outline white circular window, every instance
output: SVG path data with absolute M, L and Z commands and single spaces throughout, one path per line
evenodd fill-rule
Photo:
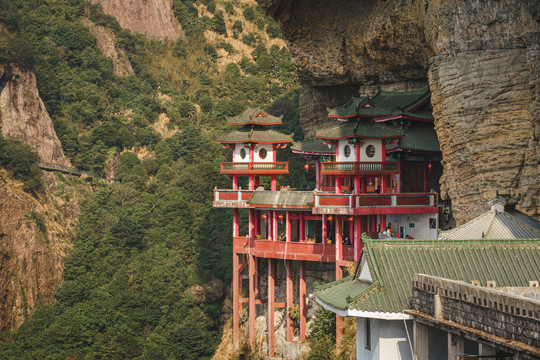
M 351 149 L 349 145 L 346 145 L 344 148 L 344 156 L 347 158 L 349 158 L 351 154 Z
M 259 150 L 259 156 L 261 159 L 265 159 L 267 156 L 267 150 L 263 148 Z
M 367 156 L 370 158 L 372 158 L 375 154 L 375 147 L 373 145 L 369 145 L 368 147 L 367 145 L 366 152 L 365 150 Z
M 240 155 L 241 159 L 245 159 L 247 154 L 246 155 L 246 151 L 243 147 L 240 151 Z

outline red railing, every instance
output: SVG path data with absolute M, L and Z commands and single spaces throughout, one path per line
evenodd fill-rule
M 231 208 L 244 207 L 248 207 L 247 202 L 251 197 L 253 192 L 252 190 L 229 190 L 231 189 L 224 190 L 218 189 L 214 189 L 214 198 L 213 207 L 224 207 Z
M 381 213 L 400 213 L 399 209 L 415 209 L 413 208 L 423 209 L 430 208 L 422 212 L 433 212 L 433 209 L 437 209 L 437 193 L 401 193 L 397 194 L 393 193 L 377 194 L 346 194 L 324 193 L 315 193 L 314 210 L 313 212 L 317 214 L 351 214 L 374 213 L 373 209 L 379 209 Z M 386 211 L 382 209 L 391 209 Z M 420 211 L 410 210 L 414 212 Z
M 271 258 L 292 260 L 336 262 L 336 245 L 330 244 L 299 242 L 274 241 L 266 239 L 252 239 L 245 237 L 235 237 L 233 243 L 233 249 L 235 253 L 250 253 L 255 256 L 263 258 Z M 354 261 L 354 245 L 343 245 L 343 260 L 348 261 Z
M 321 165 L 321 175 L 351 175 L 374 174 L 385 174 L 400 173 L 400 162 L 323 162 Z
M 248 162 L 244 163 L 234 162 L 225 162 L 221 164 L 221 174 L 236 174 L 240 175 L 247 174 L 288 174 L 288 162 Z

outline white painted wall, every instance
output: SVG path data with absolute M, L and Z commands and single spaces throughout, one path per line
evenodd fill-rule
M 388 214 L 386 217 L 386 222 L 392 224 L 393 231 L 397 234 L 400 226 L 405 227 L 406 235 L 409 235 L 416 239 L 425 239 L 429 240 L 433 239 L 437 239 L 438 218 L 438 214 L 409 214 L 403 215 L 399 214 Z M 435 219 L 436 225 L 435 229 L 429 229 L 430 218 Z M 414 227 L 409 227 L 410 223 L 414 224 Z
M 414 344 L 412 328 L 412 320 L 393 320 L 371 319 L 371 350 L 366 349 L 365 338 L 365 323 L 366 319 L 361 317 L 357 317 L 357 360 L 387 360 L 391 359 L 412 360 L 413 358 L 411 350 L 412 342 Z M 405 323 L 407 324 L 408 334 L 405 328 Z
M 233 153 L 233 162 L 249 162 L 249 148 L 244 148 L 244 144 L 240 144 L 236 143 L 235 146 Z M 246 155 L 244 159 L 242 159 L 240 154 L 242 149 L 245 149 L 246 153 Z
M 383 161 L 382 156 L 382 148 L 383 140 L 377 139 L 366 139 L 363 145 L 361 146 L 360 151 L 360 162 L 381 162 Z M 373 145 L 375 148 L 375 153 L 373 157 L 371 158 L 366 155 L 366 150 L 369 145 Z
M 266 162 L 270 163 L 273 162 L 273 144 L 260 144 L 260 143 L 255 147 L 255 151 L 254 162 Z M 267 153 L 267 154 L 264 160 L 260 157 L 260 153 L 261 149 L 266 149 Z
M 354 144 L 349 144 L 349 140 L 347 139 L 343 139 L 345 140 L 339 140 L 338 145 L 338 152 L 336 160 L 338 162 L 355 162 L 357 161 L 356 157 L 355 146 Z M 350 153 L 349 157 L 345 157 L 345 146 L 349 146 L 350 150 Z

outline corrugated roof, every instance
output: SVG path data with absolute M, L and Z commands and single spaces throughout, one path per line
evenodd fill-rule
M 406 130 L 405 137 L 401 138 L 397 144 L 387 145 L 386 150 L 411 150 L 418 151 L 437 152 L 441 152 L 440 147 L 436 133 L 433 128 L 425 127 L 418 127 L 412 126 Z
M 245 143 L 249 142 L 258 143 L 281 143 L 292 142 L 292 137 L 289 135 L 283 134 L 273 130 L 250 130 L 248 131 L 234 131 L 224 135 L 218 138 L 217 141 L 223 143 Z
M 345 122 L 333 127 L 316 131 L 316 136 L 319 138 L 333 140 L 358 137 L 359 138 L 376 138 L 380 139 L 397 138 L 404 136 L 405 131 L 394 127 L 387 126 L 383 124 L 359 121 L 353 121 L 349 122 Z
M 227 124 L 232 125 L 246 125 L 250 124 L 257 125 L 278 125 L 282 124 L 282 116 L 278 117 L 269 114 L 260 108 L 250 108 L 252 107 L 246 109 L 243 113 L 235 117 L 231 117 L 227 118 Z
M 252 206 L 258 207 L 279 208 L 288 208 L 313 207 L 314 196 L 312 192 L 306 191 L 271 191 L 257 190 L 259 191 L 254 191 L 252 196 L 248 202 Z
M 374 281 L 369 287 L 366 281 L 351 277 L 324 285 L 315 291 L 315 295 L 323 302 L 335 308 L 376 312 L 399 313 L 406 309 L 410 309 L 410 299 L 412 295 L 411 282 L 415 273 L 420 273 L 468 282 L 478 280 L 484 285 L 491 280 L 496 281 L 497 286 L 506 287 L 528 286 L 528 281 L 540 279 L 540 239 L 532 240 L 472 240 L 468 241 L 436 240 L 372 240 L 364 237 L 364 246 L 362 260 L 368 263 Z
M 439 235 L 439 239 L 444 239 L 461 240 L 474 238 L 481 239 L 506 239 L 510 238 L 515 239 L 535 239 L 540 238 L 540 226 L 537 225 L 537 228 L 532 227 L 531 217 L 528 221 L 524 221 L 518 217 L 514 216 L 507 212 L 499 212 L 491 210 L 483 214 L 460 226 L 450 230 L 442 231 Z
M 313 138 L 300 142 L 296 142 L 291 148 L 293 153 L 307 154 L 320 155 L 335 155 L 335 145 L 328 145 L 324 144 L 323 140 L 319 138 Z

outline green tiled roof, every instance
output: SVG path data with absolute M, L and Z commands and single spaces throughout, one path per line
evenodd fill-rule
M 246 125 L 250 124 L 257 125 L 278 125 L 282 124 L 282 117 L 277 117 L 269 114 L 264 111 L 260 108 L 247 108 L 243 113 L 235 117 L 229 117 L 227 120 L 227 124 L 232 125 Z
M 399 313 L 410 308 L 413 274 L 419 273 L 468 282 L 478 280 L 485 285 L 487 281 L 494 280 L 498 287 L 527 287 L 529 280 L 540 280 L 540 239 L 531 240 L 373 240 L 364 237 L 364 246 L 360 267 L 367 262 L 373 281 L 359 280 L 359 269 L 356 275 L 321 286 L 315 292 L 316 298 L 334 308 L 344 310 L 358 310 L 372 312 Z
M 436 133 L 434 129 L 429 127 L 411 127 L 406 130 L 405 137 L 399 139 L 398 143 L 389 145 L 385 148 L 388 150 L 411 150 L 416 151 L 437 152 L 441 152 L 440 147 Z
M 249 142 L 258 143 L 281 143 L 292 142 L 292 137 L 288 135 L 280 133 L 276 131 L 272 130 L 251 130 L 249 131 L 234 131 L 230 133 L 224 135 L 218 138 L 217 141 L 223 143 L 245 143 Z
M 315 133 L 318 138 L 333 140 L 358 137 L 359 138 L 376 138 L 380 139 L 397 138 L 404 136 L 404 130 L 403 130 L 377 123 L 357 121 L 353 121 L 349 122 L 345 122 L 333 127 L 320 130 Z
M 366 97 L 358 98 L 354 97 L 342 106 L 334 108 L 328 108 L 329 117 L 348 118 L 360 116 L 373 118 L 377 121 L 383 121 L 387 118 L 399 117 L 403 117 L 420 120 L 434 120 L 431 111 L 425 110 L 415 110 L 420 106 L 427 102 L 430 97 L 430 92 L 428 88 L 420 90 L 404 92 L 393 92 L 385 91 L 379 88 L 377 93 L 372 98 Z
M 323 140 L 319 138 L 311 138 L 313 139 L 306 140 L 302 142 L 296 142 L 291 148 L 293 153 L 307 154 L 318 155 L 335 155 L 335 146 L 333 145 L 327 146 L 329 145 L 324 144 Z

